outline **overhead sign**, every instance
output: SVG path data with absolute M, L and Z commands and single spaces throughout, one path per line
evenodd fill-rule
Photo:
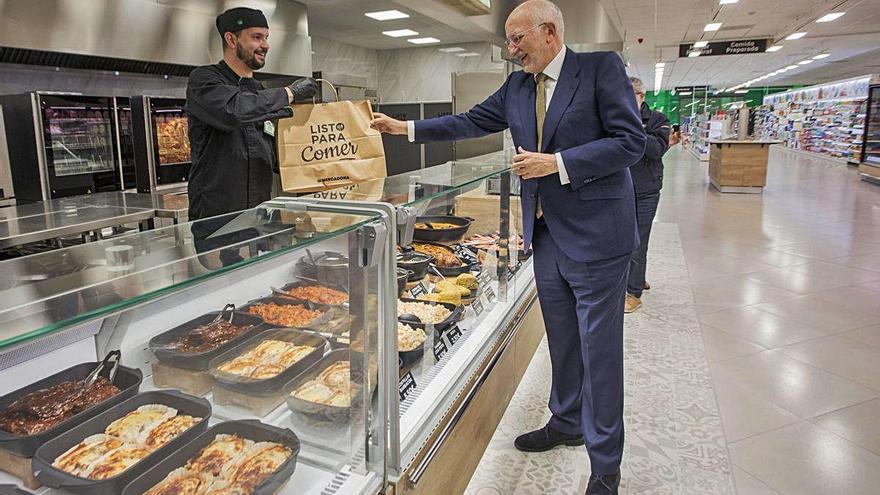
M 690 92 L 705 92 L 708 90 L 708 86 L 678 86 L 674 88 L 675 93 Z
M 769 43 L 769 39 L 749 39 L 745 40 L 717 41 L 708 43 L 707 47 L 695 48 L 692 43 L 679 45 L 679 57 L 688 57 L 692 51 L 698 51 L 700 57 L 705 56 L 740 55 L 765 52 Z

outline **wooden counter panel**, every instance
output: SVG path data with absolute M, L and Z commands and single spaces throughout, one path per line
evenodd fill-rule
M 485 451 L 537 347 L 544 335 L 544 328 L 539 305 L 536 301 L 523 318 L 523 323 L 468 406 L 455 427 L 432 459 L 417 485 L 413 485 L 406 475 L 394 489 L 394 494 L 433 495 L 439 493 L 446 495 L 463 494 Z

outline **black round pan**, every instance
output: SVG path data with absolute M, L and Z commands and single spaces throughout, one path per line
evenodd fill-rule
M 414 240 L 439 242 L 444 241 L 454 241 L 463 238 L 470 226 L 473 220 L 465 217 L 451 216 L 424 216 L 416 218 L 416 223 L 447 223 L 457 225 L 457 227 L 448 229 L 418 228 L 414 228 L 413 235 Z

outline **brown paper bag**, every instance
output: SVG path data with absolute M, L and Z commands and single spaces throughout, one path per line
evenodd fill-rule
M 325 190 L 387 176 L 385 157 L 381 134 L 368 126 L 373 116 L 369 101 L 364 100 L 293 105 L 294 116 L 279 120 L 277 132 L 278 156 L 282 186 L 285 192 L 311 192 Z

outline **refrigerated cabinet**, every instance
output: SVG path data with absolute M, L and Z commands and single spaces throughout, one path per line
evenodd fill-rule
M 83 361 L 95 360 L 113 348 L 121 350 L 123 365 L 140 369 L 144 377 L 140 391 L 179 387 L 209 400 L 213 423 L 249 418 L 292 431 L 303 444 L 296 470 L 280 494 L 365 494 L 393 488 L 398 492 L 431 493 L 455 493 L 463 490 L 543 332 L 538 317 L 531 260 L 518 246 L 519 212 L 505 185 L 497 196 L 485 194 L 486 181 L 493 178 L 509 185 L 511 153 L 455 162 L 300 198 L 277 198 L 254 209 L 128 235 L 0 263 L 0 396 Z M 469 216 L 468 230 L 456 239 L 434 245 L 452 249 L 462 264 L 457 271 L 472 273 L 476 281 L 470 295 L 458 303 L 448 324 L 421 323 L 424 339 L 420 355 L 401 353 L 398 344 L 398 290 L 413 298 L 436 292 L 442 278 L 436 274 L 398 286 L 396 257 L 425 242 L 416 225 L 423 215 Z M 333 287 L 347 295 L 347 302 L 301 303 L 322 315 L 297 325 L 296 331 L 320 342 L 323 356 L 308 370 L 286 381 L 279 390 L 257 391 L 253 381 L 239 387 L 218 371 L 220 364 L 277 335 L 283 323 L 254 306 L 263 304 L 292 305 L 282 294 L 302 284 Z M 197 365 L 168 357 L 167 338 L 201 318 L 210 318 L 230 302 L 243 314 L 261 314 L 265 326 L 253 339 L 225 350 L 223 356 Z M 289 394 L 319 378 L 321 365 L 332 362 L 348 363 L 349 408 L 305 408 Z M 467 238 L 496 233 L 496 247 L 465 251 Z M 483 425 L 462 441 L 462 428 L 469 429 Z M 437 264 L 433 270 L 456 277 Z M 0 473 L 0 481 L 19 481 Z
M 117 166 L 116 135 L 116 121 L 113 98 L 65 94 L 28 93 L 0 97 L 5 119 L 11 171 L 16 198 L 20 202 L 42 201 L 62 197 L 120 190 L 120 172 Z
M 188 132 L 188 123 L 184 99 L 144 96 L 133 96 L 131 100 L 132 118 L 134 137 L 137 192 L 155 192 L 159 189 L 184 185 L 188 178 L 192 160 Z
M 863 180 L 880 185 L 880 81 L 875 78 L 874 83 L 870 86 L 866 112 L 865 125 L 862 147 L 862 159 L 858 169 Z

